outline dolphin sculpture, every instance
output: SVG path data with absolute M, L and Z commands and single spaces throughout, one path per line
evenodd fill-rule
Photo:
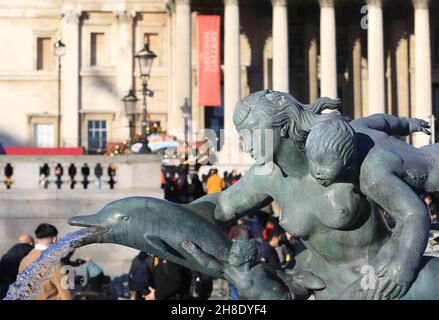
M 215 203 L 207 202 L 193 203 L 189 205 L 178 204 L 156 198 L 146 197 L 127 197 L 113 202 L 103 207 L 98 213 L 91 215 L 76 216 L 69 219 L 69 225 L 93 228 L 94 233 L 82 239 L 78 246 L 82 246 L 93 243 L 113 243 L 137 249 L 155 255 L 173 262 L 216 278 L 221 278 L 230 281 L 250 299 L 283 299 L 300 298 L 309 289 L 320 289 L 325 287 L 324 282 L 309 272 L 297 270 L 286 272 L 275 271 L 266 265 L 255 262 L 257 251 L 256 244 L 251 241 L 230 241 L 223 232 L 221 223 L 216 221 L 213 216 Z M 249 245 L 254 249 L 248 250 Z
M 151 197 L 128 197 L 107 204 L 96 214 L 71 217 L 68 221 L 70 225 L 84 227 L 95 227 L 97 231 L 92 235 L 83 239 L 81 246 L 93 243 L 114 243 L 137 249 L 160 257 L 216 278 L 224 278 L 223 274 L 215 268 L 200 264 L 195 258 L 182 247 L 182 242 L 191 242 L 207 253 L 221 261 L 227 261 L 232 243 L 221 230 L 221 226 L 213 219 L 212 208 L 203 208 L 203 206 L 213 206 L 208 202 L 204 202 L 191 207 Z

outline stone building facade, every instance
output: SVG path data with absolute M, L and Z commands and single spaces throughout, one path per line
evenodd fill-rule
M 139 71 L 132 56 L 147 42 L 158 56 L 152 68 L 150 87 L 155 93 L 148 101 L 148 119 L 173 134 L 180 135 L 184 131 L 185 115 L 181 107 L 188 101 L 194 130 L 209 127 L 232 129 L 231 115 L 236 102 L 249 93 L 266 88 L 290 92 L 305 103 L 323 95 L 342 98 L 344 112 L 353 117 L 382 112 L 403 116 L 426 118 L 439 114 L 439 3 L 435 0 L 171 0 L 2 0 L 0 4 L 0 102 L 0 142 L 5 145 L 57 146 L 57 131 L 61 133 L 61 146 L 83 146 L 91 150 L 105 146 L 106 142 L 124 141 L 129 135 L 128 118 L 121 99 L 131 88 L 140 89 Z M 197 101 L 197 56 L 196 15 L 221 15 L 221 58 L 223 107 L 200 107 Z M 58 60 L 53 54 L 53 43 L 60 39 L 66 44 L 66 53 L 61 59 L 61 124 L 58 129 Z M 137 105 L 136 131 L 140 132 L 142 105 Z M 413 141 L 417 144 L 429 143 L 428 138 L 418 137 Z

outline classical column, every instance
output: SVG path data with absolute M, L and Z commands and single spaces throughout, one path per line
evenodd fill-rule
M 397 111 L 397 115 L 401 117 L 410 117 L 410 92 L 409 69 L 409 42 L 407 32 L 407 21 L 400 20 L 392 22 L 392 45 L 394 52 L 394 60 L 392 73 L 394 86 L 393 85 L 392 95 L 394 95 L 392 110 Z
M 351 63 L 350 78 L 349 80 L 351 83 L 353 110 L 353 117 L 357 118 L 362 116 L 362 88 L 361 65 L 362 56 L 361 53 L 361 44 L 360 33 L 357 25 L 350 26 L 351 46 Z
M 393 80 L 392 71 L 392 53 L 391 49 L 386 51 L 385 60 L 385 81 L 387 94 L 386 97 L 386 108 L 385 113 L 392 114 L 392 105 L 395 98 L 392 92 L 392 84 Z
M 62 146 L 69 147 L 76 147 L 81 145 L 79 138 L 79 60 L 80 56 L 79 47 L 79 22 L 80 12 L 78 12 L 72 7 L 66 6 L 61 9 L 61 19 L 62 39 L 66 46 L 65 54 L 62 58 L 62 111 L 61 118 Z
M 288 34 L 288 12 L 286 0 L 272 0 L 273 12 L 272 23 L 273 49 L 273 90 L 285 92 L 289 92 L 289 63 Z
M 334 0 L 319 0 L 320 4 L 320 50 L 321 72 L 321 91 L 320 95 L 335 98 L 337 97 L 337 76 L 336 53 L 336 28 L 335 15 Z
M 385 113 L 385 78 L 384 53 L 383 30 L 383 25 L 382 0 L 367 0 L 368 8 L 368 55 L 367 53 L 368 61 L 368 95 L 369 105 L 368 112 L 369 114 L 380 113 Z
M 240 81 L 240 30 L 239 7 L 238 0 L 225 0 L 224 19 L 224 128 L 226 136 L 234 135 L 235 130 L 233 120 L 233 111 L 236 104 L 240 99 L 241 90 Z
M 168 131 L 180 138 L 184 138 L 185 130 L 185 121 L 182 109 L 186 101 L 191 105 L 192 100 L 191 61 L 191 13 L 190 0 L 175 0 L 175 28 L 171 37 L 175 38 L 175 44 L 174 51 L 175 64 L 173 63 L 175 67 L 175 72 L 172 77 L 176 77 L 172 87 L 173 94 L 172 105 L 172 112 L 171 117 L 168 121 Z
M 116 141 L 121 141 L 129 137 L 129 127 L 125 125 L 129 122 L 128 121 L 123 105 L 120 101 L 127 94 L 129 90 L 133 88 L 133 18 L 136 13 L 130 13 L 125 10 L 122 10 L 113 12 L 117 29 L 116 50 L 115 55 L 117 59 L 116 65 L 117 71 L 117 93 L 118 97 L 117 100 L 119 104 L 117 118 L 118 116 L 121 130 L 115 130 L 114 135 Z
M 318 98 L 318 76 L 317 78 L 318 70 L 318 48 L 317 37 L 318 31 L 316 25 L 308 22 L 305 26 L 305 37 L 306 41 L 305 44 L 308 49 L 307 52 L 307 59 L 306 68 L 308 76 L 308 100 L 309 102 L 313 101 Z
M 170 80 L 170 89 L 169 87 L 170 95 L 168 106 L 166 131 L 171 134 L 174 120 L 173 114 L 177 104 L 177 96 L 176 83 L 177 85 L 176 68 L 177 61 L 176 54 L 176 16 L 175 5 L 171 4 L 168 11 L 171 16 L 170 19 L 171 24 L 170 29 L 169 38 L 170 36 L 170 44 L 169 48 L 170 52 L 170 69 L 168 73 Z
M 430 28 L 428 0 L 414 0 L 413 3 L 415 11 L 414 17 L 415 23 L 415 105 L 411 116 L 424 119 L 429 120 L 432 113 L 432 95 L 431 64 Z M 414 146 L 421 146 L 429 143 L 429 137 L 418 133 L 414 138 Z

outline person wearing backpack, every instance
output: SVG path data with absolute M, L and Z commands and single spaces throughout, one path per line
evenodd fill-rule
M 151 277 L 148 265 L 148 254 L 144 252 L 141 252 L 133 259 L 128 276 L 128 282 L 130 290 L 130 296 L 132 300 L 143 300 L 142 295 L 148 288 L 151 284 Z

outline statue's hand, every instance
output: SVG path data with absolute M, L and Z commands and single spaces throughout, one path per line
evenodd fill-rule
M 388 244 L 383 247 L 372 263 L 372 269 L 364 276 L 355 283 L 356 290 L 350 292 L 356 292 L 351 298 L 357 299 L 376 300 L 389 300 L 401 298 L 407 291 L 414 280 L 417 271 L 412 269 L 407 262 L 395 253 L 391 254 L 390 251 L 391 245 Z
M 206 268 L 213 270 L 217 272 L 222 272 L 224 268 L 224 263 L 204 251 L 191 241 L 182 241 L 181 244 L 182 248 L 194 258 L 201 265 Z
M 403 296 L 414 279 L 414 272 L 410 272 L 408 266 L 398 254 L 399 236 L 389 240 L 379 251 L 370 264 L 371 269 L 354 284 L 355 290 L 350 292 L 357 292 L 350 298 L 354 299 L 371 300 L 382 300 L 397 299 Z
M 430 126 L 428 122 L 424 120 L 416 118 L 411 118 L 409 119 L 408 119 L 411 133 L 418 132 L 422 132 L 428 135 L 431 135 Z
M 376 299 L 386 300 L 391 299 L 399 299 L 405 294 L 412 283 L 414 279 L 416 274 L 416 270 L 412 270 L 403 260 L 397 258 L 376 272 L 377 281 L 375 288 L 376 291 L 374 295 Z
M 297 270 L 293 269 L 283 271 L 278 269 L 276 272 L 277 276 L 287 285 L 289 289 L 291 294 L 295 296 L 304 296 L 308 294 L 308 290 L 323 290 L 326 286 L 323 280 L 312 273 L 308 271 Z
M 381 269 L 374 268 L 356 281 L 339 296 L 338 299 L 345 300 L 387 300 L 400 299 L 406 293 L 414 279 L 416 274 L 417 273 L 406 266 L 408 264 L 399 259 L 395 259 L 382 267 Z

